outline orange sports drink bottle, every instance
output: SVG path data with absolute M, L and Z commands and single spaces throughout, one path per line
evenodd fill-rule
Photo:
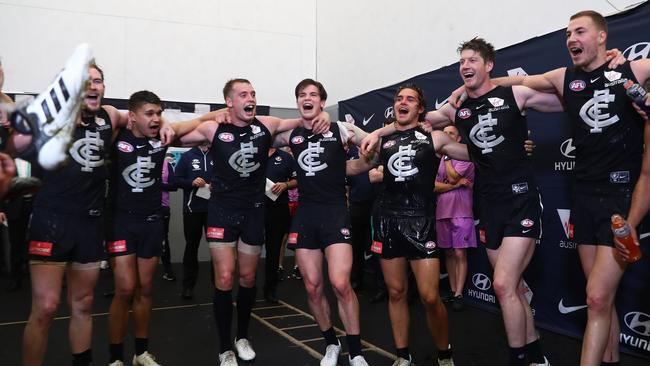
M 611 227 L 613 234 L 621 244 L 623 244 L 629 252 L 630 254 L 626 262 L 632 263 L 638 261 L 641 257 L 640 247 L 635 243 L 634 239 L 631 234 L 631 230 L 629 225 L 625 219 L 621 215 L 615 214 L 611 218 Z

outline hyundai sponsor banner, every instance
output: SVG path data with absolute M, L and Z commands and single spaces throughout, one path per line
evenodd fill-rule
M 528 116 L 529 128 L 536 143 L 533 162 L 544 205 L 542 240 L 538 243 L 535 255 L 525 274 L 529 289 L 526 294 L 534 312 L 537 323 L 540 327 L 575 337 L 582 337 L 586 321 L 585 280 L 577 253 L 577 244 L 571 240 L 569 178 L 574 166 L 575 151 L 567 118 L 563 113 L 545 114 L 529 111 Z M 412 81 L 424 90 L 428 109 L 437 109 L 445 103 L 448 96 L 461 83 L 457 63 L 428 73 L 417 76 L 398 84 L 370 92 L 339 103 L 339 119 L 355 120 L 360 128 L 369 131 L 380 127 L 385 119 L 393 117 L 392 99 L 397 86 Z M 624 351 L 650 358 L 650 296 L 646 296 L 650 286 L 650 245 L 647 238 L 650 234 L 650 225 L 646 225 L 647 230 L 639 230 L 645 254 L 641 261 L 628 267 L 618 291 L 616 304 L 621 326 L 620 340 Z M 558 67 L 570 66 L 571 62 L 565 44 L 565 29 L 557 31 L 498 51 L 493 76 L 542 73 Z M 650 4 L 646 3 L 631 11 L 608 18 L 609 28 L 608 47 L 621 49 L 629 60 L 648 58 L 650 51 Z M 483 248 L 470 252 L 465 298 L 476 305 L 494 311 L 498 311 L 498 303 L 492 288 L 492 271 Z M 593 106 L 594 128 L 601 122 L 598 109 Z

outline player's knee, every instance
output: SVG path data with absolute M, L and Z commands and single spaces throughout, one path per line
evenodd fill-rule
M 70 309 L 72 314 L 89 314 L 92 312 L 93 296 L 92 291 L 91 293 L 71 299 L 69 302 Z
M 218 287 L 227 288 L 232 288 L 233 281 L 234 275 L 234 270 L 229 269 L 225 268 L 226 269 L 220 269 L 216 272 L 215 273 L 216 281 L 220 286 Z
M 139 288 L 137 292 L 138 296 L 142 297 L 151 298 L 153 293 L 153 286 L 152 282 L 149 282 L 145 283 L 141 283 Z
M 493 285 L 494 291 L 497 297 L 500 299 L 510 296 L 513 296 L 515 293 L 515 289 L 512 285 L 510 281 L 506 281 L 505 279 L 501 278 L 495 278 Z
M 254 270 L 253 271 L 241 272 L 240 271 L 239 278 L 239 282 L 240 284 L 245 286 L 246 287 L 251 287 L 255 285 L 256 274 Z
M 611 308 L 612 302 L 609 295 L 601 291 L 589 290 L 588 288 L 587 299 L 587 303 L 589 311 L 598 312 L 608 312 Z
M 393 302 L 405 301 L 406 299 L 407 290 L 406 287 L 395 287 L 393 288 L 389 288 L 388 291 L 389 299 L 392 303 Z
M 305 289 L 309 297 L 313 299 L 322 296 L 323 292 L 323 283 L 321 278 L 313 278 L 303 277 L 303 281 L 305 286 Z
M 55 316 L 58 310 L 59 304 L 59 299 L 51 298 L 49 299 L 44 299 L 35 304 L 34 309 L 32 315 L 37 322 L 42 326 L 49 325 L 49 324 Z
M 466 251 L 463 249 L 455 249 L 453 252 L 454 257 L 459 260 L 464 260 L 466 257 Z
M 133 298 L 135 291 L 135 283 L 125 283 L 118 286 L 116 286 L 114 296 L 120 299 L 127 301 Z
M 334 279 L 331 279 L 332 288 L 338 298 L 346 298 L 350 296 L 352 292 L 352 289 L 349 280 L 346 278 L 338 278 Z
M 437 291 L 429 291 L 425 293 L 420 293 L 420 299 L 424 307 L 435 307 L 440 300 Z

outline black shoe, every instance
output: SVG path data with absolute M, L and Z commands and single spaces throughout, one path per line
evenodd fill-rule
M 291 274 L 291 278 L 298 280 L 302 280 L 302 277 L 299 269 L 298 266 L 294 266 L 294 267 Z
M 264 297 L 267 302 L 273 303 L 275 304 L 279 303 L 279 301 L 277 297 L 277 292 L 275 288 L 266 288 L 265 286 L 264 291 Z
M 277 270 L 277 280 L 279 281 L 283 281 L 284 279 L 284 269 L 281 265 Z
M 380 290 L 368 299 L 370 304 L 374 304 L 382 302 L 387 300 L 388 298 L 388 294 L 386 290 Z
M 443 292 L 445 293 L 441 293 L 441 299 L 444 303 L 448 303 L 453 302 L 455 297 L 453 292 Z
M 465 307 L 463 297 L 462 295 L 459 295 L 454 297 L 451 305 L 452 309 L 457 312 L 463 311 Z
M 351 279 L 351 286 L 355 292 L 362 292 L 364 289 L 365 288 L 363 280 L 363 276 L 358 276 Z
M 174 273 L 170 271 L 169 272 L 165 272 L 162 277 L 164 280 L 169 281 L 176 281 L 176 277 Z
M 186 300 L 189 300 L 193 298 L 193 289 L 189 288 L 184 288 L 182 291 L 181 297 Z

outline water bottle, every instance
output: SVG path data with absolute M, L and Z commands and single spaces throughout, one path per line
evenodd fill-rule
M 647 99 L 648 95 L 645 89 L 640 85 L 630 80 L 626 80 L 628 81 L 623 85 L 629 98 L 631 98 L 644 112 L 650 116 L 650 107 L 645 105 L 645 100 Z
M 629 225 L 625 219 L 621 215 L 615 214 L 611 218 L 611 227 L 613 234 L 621 244 L 623 244 L 629 252 L 628 260 L 626 261 L 632 263 L 638 261 L 641 257 L 640 247 L 635 243 L 634 239 L 631 234 L 631 229 Z

